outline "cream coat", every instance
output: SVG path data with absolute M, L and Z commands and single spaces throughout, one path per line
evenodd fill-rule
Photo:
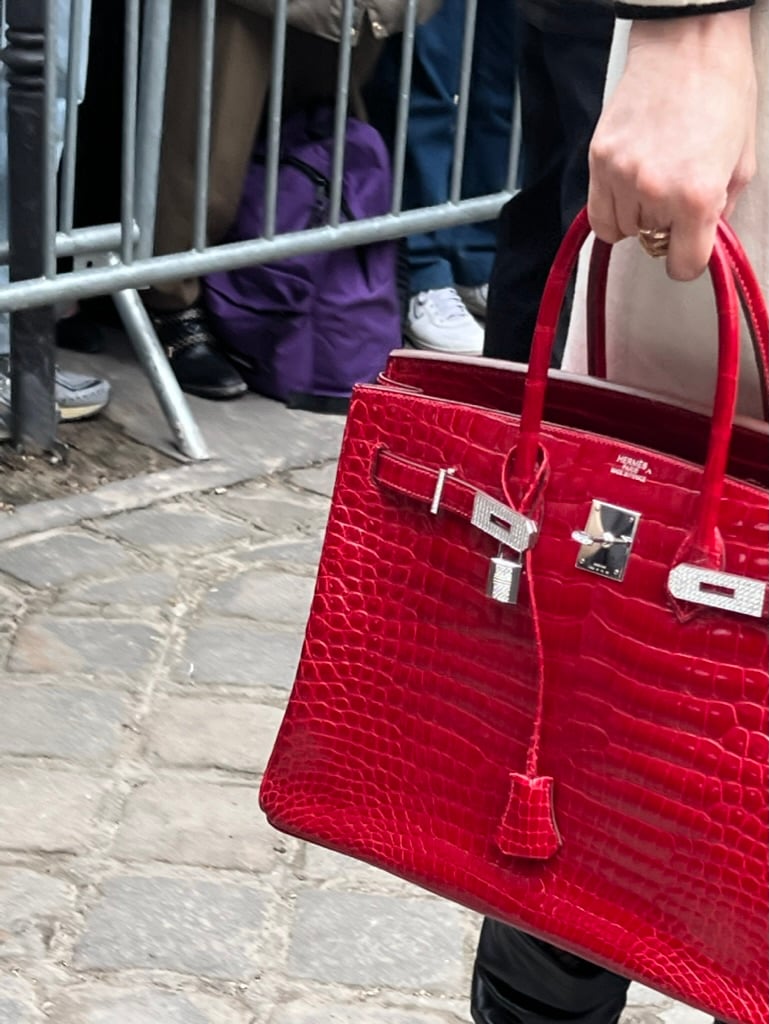
M 287 22 L 293 27 L 338 42 L 342 18 L 343 0 L 287 0 Z M 366 21 L 375 38 L 381 39 L 402 29 L 406 10 L 406 0 L 356 0 L 354 7 L 354 30 L 358 36 Z M 262 16 L 273 16 L 275 12 L 275 0 L 229 0 Z M 419 0 L 418 15 L 420 21 L 424 21 L 440 7 L 442 0 Z
M 716 334 L 712 294 L 708 276 L 689 284 L 677 284 L 667 279 L 662 262 L 647 258 L 634 238 L 619 244 L 613 258 L 608 309 L 608 367 L 610 379 L 632 386 L 671 395 L 682 400 L 708 404 L 711 400 L 715 378 Z M 760 0 L 752 11 L 756 65 L 759 78 L 758 175 L 741 198 L 731 221 L 749 254 L 765 294 L 769 297 L 769 0 Z M 563 367 L 570 372 L 585 373 L 585 268 L 583 260 Z M 746 337 L 743 346 L 740 410 L 748 415 L 762 415 L 756 375 L 749 342 Z M 618 22 L 606 89 L 610 92 L 619 77 L 626 51 L 628 22 Z

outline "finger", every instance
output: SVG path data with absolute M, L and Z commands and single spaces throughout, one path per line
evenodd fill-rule
M 728 220 L 734 211 L 737 202 L 744 188 L 750 183 L 756 172 L 756 165 L 755 150 L 752 144 L 752 140 L 749 140 L 737 165 L 727 190 L 727 200 L 723 215 Z
M 600 160 L 596 159 L 591 149 L 590 160 L 590 174 L 587 209 L 590 224 L 597 237 L 604 241 L 612 244 L 624 237 L 617 220 L 614 202 L 614 198 L 609 176 L 605 172 Z
M 673 222 L 666 265 L 667 273 L 672 279 L 680 281 L 691 281 L 700 276 L 707 268 L 715 243 L 718 219 L 704 219 L 691 217 Z

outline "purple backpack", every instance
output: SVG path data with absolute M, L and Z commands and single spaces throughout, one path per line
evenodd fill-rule
M 216 334 L 224 341 L 231 358 L 253 390 L 285 401 L 290 407 L 342 412 L 355 383 L 373 381 L 385 364 L 388 353 L 402 344 L 400 312 L 396 281 L 396 242 L 385 241 L 348 249 L 317 253 L 210 275 L 205 280 L 206 305 Z M 277 232 L 298 231 L 327 223 L 333 139 L 333 114 L 328 107 L 320 107 L 286 118 L 282 131 L 277 210 Z M 373 127 L 350 117 L 347 123 L 343 187 L 342 219 L 351 220 L 381 215 L 389 211 L 392 183 L 389 157 L 384 142 Z M 265 148 L 260 142 L 252 158 L 237 216 L 226 241 L 258 238 L 264 230 Z

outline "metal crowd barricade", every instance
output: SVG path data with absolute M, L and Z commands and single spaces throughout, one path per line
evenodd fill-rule
M 206 237 L 214 48 L 217 0 L 199 0 L 202 21 L 196 155 L 196 195 L 191 251 L 155 257 L 153 250 L 171 0 L 125 0 L 125 54 L 123 80 L 122 195 L 120 223 L 74 228 L 75 166 L 77 143 L 77 79 L 83 23 L 89 0 L 71 0 L 66 105 L 58 197 L 59 149 L 55 128 L 57 0 L 4 0 L 6 35 L 2 58 L 7 70 L 9 158 L 9 239 L 0 245 L 0 263 L 9 263 L 10 283 L 0 286 L 0 313 L 11 313 L 12 443 L 50 450 L 56 446 L 56 416 L 54 400 L 54 304 L 110 294 L 182 452 L 193 459 L 207 458 L 207 450 L 137 291 L 159 282 L 372 242 L 494 218 L 514 191 L 519 140 L 518 117 L 514 121 L 507 188 L 491 195 L 461 200 L 461 190 L 477 0 L 467 0 L 450 198 L 438 206 L 403 211 L 402 200 L 417 0 L 407 0 L 393 154 L 394 187 L 389 214 L 353 222 L 340 222 L 355 0 L 343 0 L 328 225 L 279 235 L 276 220 L 286 38 L 287 0 L 276 0 L 268 110 L 264 236 L 248 241 L 209 246 Z M 73 270 L 59 271 L 57 260 L 73 256 Z

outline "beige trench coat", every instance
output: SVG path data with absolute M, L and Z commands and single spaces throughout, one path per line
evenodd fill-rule
M 339 40 L 344 0 L 287 0 L 287 24 L 303 31 L 335 41 Z M 356 40 L 367 21 L 374 38 L 382 39 L 403 29 L 407 0 L 355 0 L 353 27 Z M 275 0 L 230 0 L 263 16 L 272 17 L 275 12 Z M 440 7 L 442 0 L 419 0 L 418 15 L 420 22 L 426 20 Z
M 620 242 L 613 257 L 607 308 L 608 373 L 611 380 L 644 390 L 667 394 L 685 403 L 711 405 L 716 375 L 716 323 L 712 289 L 708 275 L 685 285 L 668 280 L 662 261 L 652 260 L 644 254 L 635 238 Z M 757 147 L 758 175 L 740 198 L 731 222 L 746 248 L 765 295 L 769 298 L 769 0 L 758 0 L 752 12 L 755 60 L 759 87 L 759 105 Z M 586 321 L 584 298 L 586 287 L 586 268 L 583 256 L 571 325 L 562 369 L 575 373 L 586 373 L 585 345 Z M 760 390 L 750 341 L 746 334 L 742 349 L 739 410 L 746 415 L 762 417 Z M 611 90 L 620 76 L 626 51 L 628 22 L 618 22 L 608 75 L 607 92 Z

